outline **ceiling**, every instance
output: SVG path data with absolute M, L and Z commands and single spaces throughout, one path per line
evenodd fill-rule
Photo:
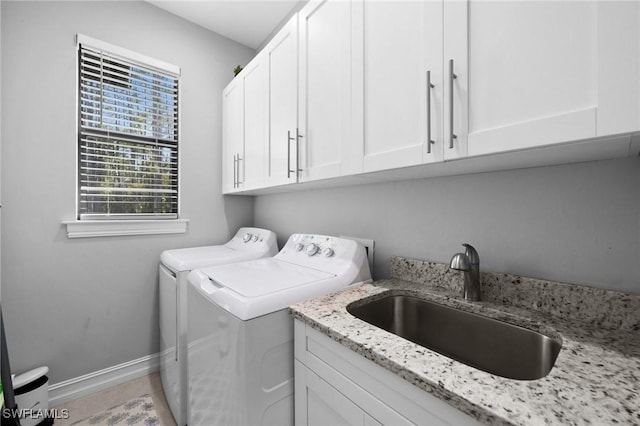
M 251 48 L 255 50 L 262 45 L 265 40 L 290 13 L 301 0 L 146 0 L 150 3 L 158 7 Z

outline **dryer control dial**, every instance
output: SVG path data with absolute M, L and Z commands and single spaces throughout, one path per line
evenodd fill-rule
M 298 243 L 295 245 L 296 251 L 298 251 L 299 252 L 303 250 L 304 246 L 302 243 Z
M 335 254 L 333 249 L 327 247 L 327 248 L 324 249 L 322 253 L 323 253 L 323 255 L 327 257 L 331 257 Z
M 245 243 L 250 241 L 252 237 L 252 234 L 250 233 L 245 233 L 243 237 L 243 240 Z
M 312 256 L 316 254 L 319 250 L 319 248 L 315 243 L 311 243 L 307 246 L 306 250 L 306 254 L 309 256 Z

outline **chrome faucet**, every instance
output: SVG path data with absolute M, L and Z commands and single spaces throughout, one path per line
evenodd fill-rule
M 480 300 L 481 292 L 479 272 L 479 257 L 477 252 L 474 247 L 464 242 L 465 253 L 458 253 L 453 256 L 450 262 L 450 268 L 457 270 L 464 271 L 464 284 L 463 297 L 465 300 L 478 301 Z

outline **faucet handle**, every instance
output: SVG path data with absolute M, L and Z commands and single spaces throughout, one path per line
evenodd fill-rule
M 475 248 L 471 245 L 467 243 L 466 243 L 461 244 L 465 247 L 465 254 L 467 257 L 471 265 L 479 265 L 479 257 L 478 253 Z
M 451 259 L 449 268 L 452 269 L 462 271 L 467 271 L 470 269 L 470 265 L 468 257 L 462 253 L 456 253 Z

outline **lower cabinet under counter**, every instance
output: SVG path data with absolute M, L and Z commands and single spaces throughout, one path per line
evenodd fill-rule
M 475 425 L 480 424 L 477 420 L 404 380 L 400 377 L 331 339 L 296 318 L 294 322 L 295 348 L 295 424 L 300 426 L 307 425 Z

